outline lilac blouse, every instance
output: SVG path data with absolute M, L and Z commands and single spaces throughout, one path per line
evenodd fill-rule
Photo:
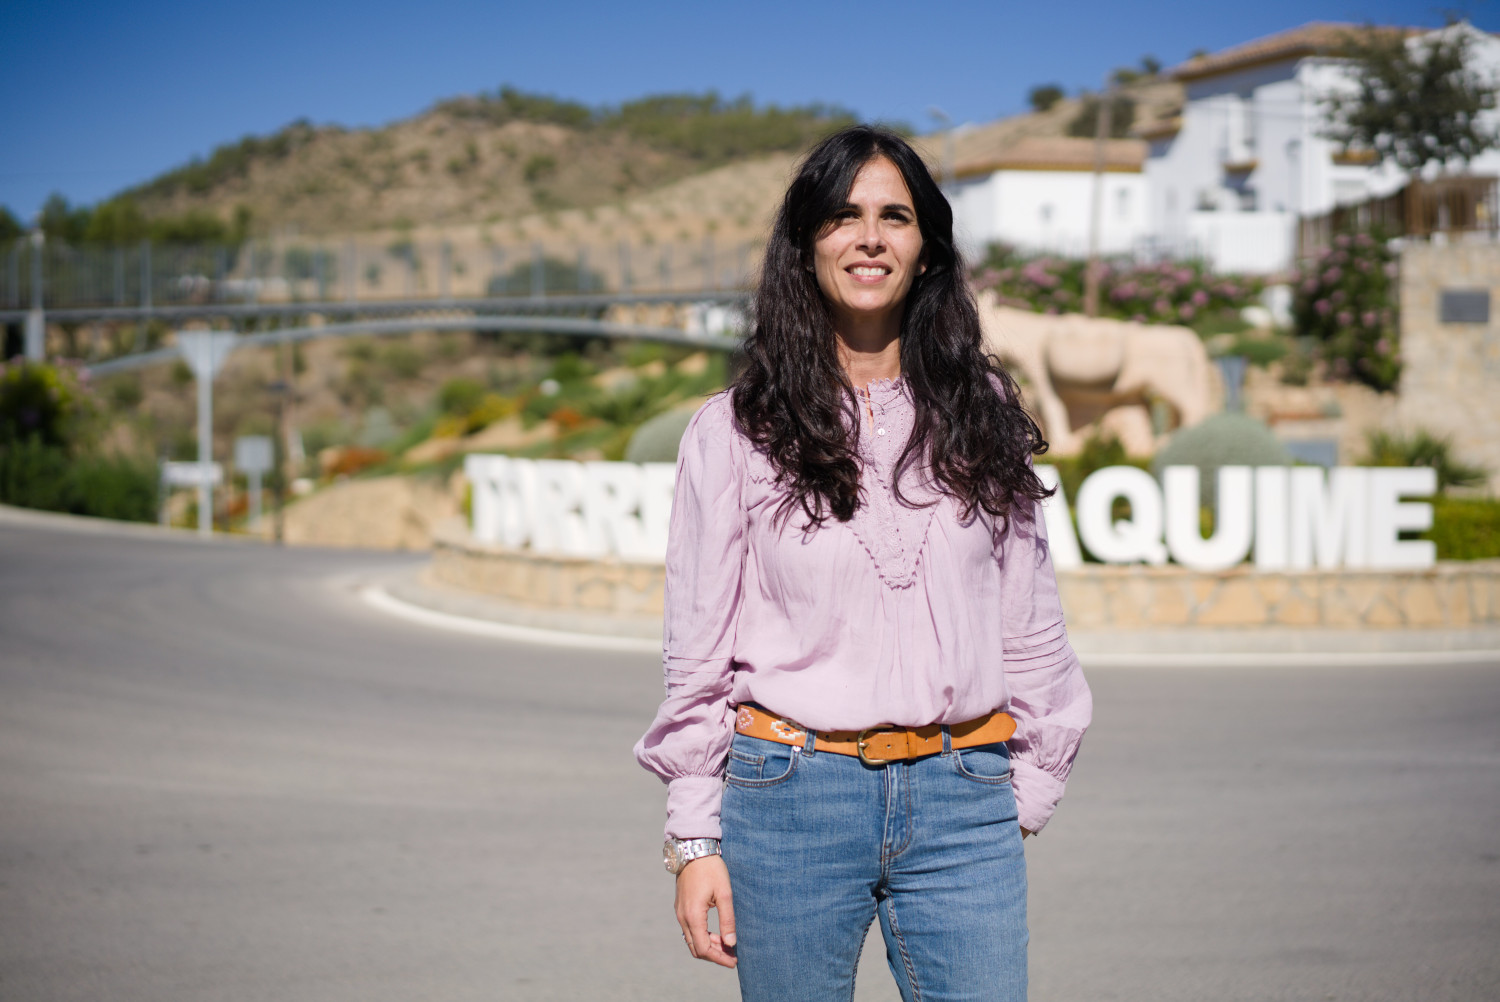
M 727 392 L 712 398 L 690 422 L 680 445 L 666 565 L 664 656 L 666 699 L 634 751 L 639 762 L 668 783 L 668 837 L 718 837 L 722 780 L 737 704 L 751 701 L 812 729 L 839 730 L 963 722 L 1005 708 L 1019 725 L 1009 744 L 1020 825 L 1040 832 L 1056 807 L 1092 711 L 1091 694 L 1068 641 L 1040 511 L 1017 509 L 1002 534 L 986 513 L 963 519 L 959 505 L 909 472 L 901 485 L 908 500 L 935 504 L 908 508 L 895 498 L 891 477 L 914 422 L 914 406 L 900 379 L 871 383 L 857 448 L 863 464 L 863 502 L 849 523 L 828 518 L 820 529 L 805 532 L 800 509 L 778 529 L 774 468 L 737 428 Z

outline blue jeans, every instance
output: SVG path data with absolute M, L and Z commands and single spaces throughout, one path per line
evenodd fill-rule
M 858 758 L 773 742 L 736 734 L 731 748 L 722 811 L 722 853 L 729 872 L 736 925 L 739 981 L 744 1002 L 846 1002 L 853 997 L 857 962 L 871 922 L 878 914 L 890 967 L 905 1002 L 1006 1002 L 1027 998 L 1026 874 L 1006 746 L 995 744 L 879 766 L 864 765 Z

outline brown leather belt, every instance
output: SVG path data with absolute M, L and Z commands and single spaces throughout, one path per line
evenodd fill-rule
M 815 731 L 815 751 L 855 756 L 868 765 L 877 765 L 935 754 L 943 751 L 943 724 L 905 728 L 879 726 L 857 731 Z M 808 731 L 796 723 L 749 704 L 742 704 L 737 710 L 736 731 L 747 736 L 793 745 L 805 743 Z M 960 749 L 1007 741 L 1013 735 L 1017 724 L 1006 712 L 997 711 L 976 719 L 948 726 L 951 748 Z

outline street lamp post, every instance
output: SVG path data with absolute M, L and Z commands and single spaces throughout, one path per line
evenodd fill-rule
M 1104 177 L 1106 165 L 1106 144 L 1110 135 L 1114 86 L 1112 81 L 1100 100 L 1096 121 L 1092 199 L 1089 236 L 1089 250 L 1085 276 L 1084 313 L 1092 318 L 1098 315 L 1100 275 L 1099 254 L 1100 250 L 1104 194 Z
M 31 306 L 25 321 L 24 353 L 28 361 L 42 362 L 45 358 L 45 332 L 43 251 L 45 244 L 45 232 L 38 228 L 31 232 L 32 253 L 31 258 Z

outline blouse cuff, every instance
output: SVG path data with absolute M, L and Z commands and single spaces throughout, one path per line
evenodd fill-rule
M 1011 763 L 1012 771 L 1012 788 L 1017 803 L 1019 824 L 1030 831 L 1039 832 L 1043 829 L 1056 809 L 1064 793 L 1065 783 L 1038 767 L 1028 762 L 1013 758 Z
M 669 838 L 721 838 L 720 807 L 722 796 L 723 780 L 719 777 L 687 776 L 672 779 L 669 783 L 665 835 Z

